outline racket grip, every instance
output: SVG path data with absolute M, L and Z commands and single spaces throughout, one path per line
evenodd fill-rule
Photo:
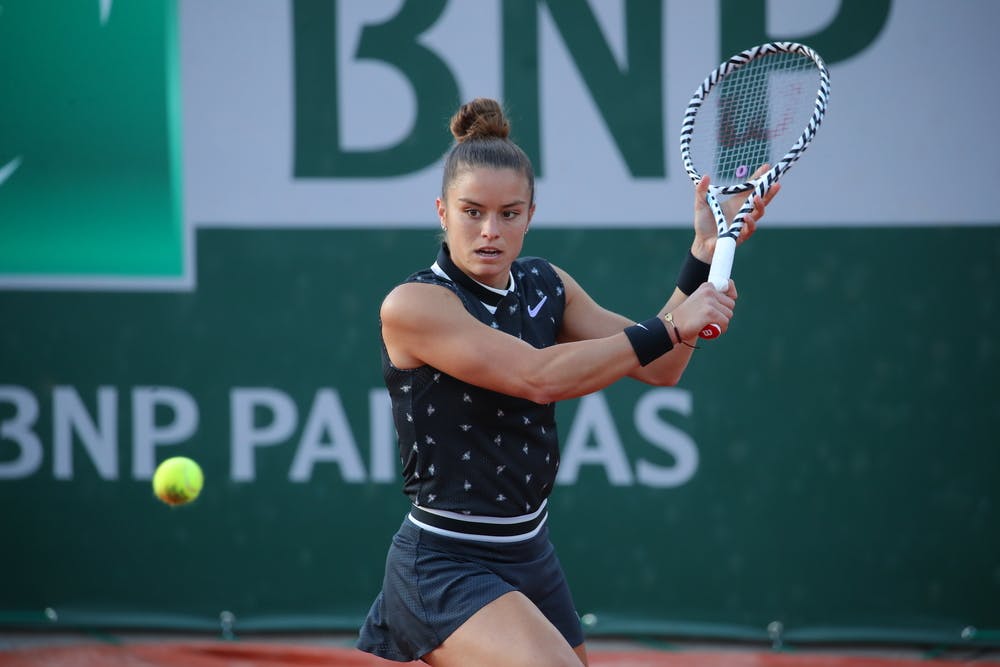
M 717 241 L 712 260 L 708 280 L 718 290 L 724 290 L 727 286 L 730 278 L 736 247 L 736 240 L 729 236 L 720 236 Z
M 736 240 L 728 235 L 718 238 L 712 260 L 708 280 L 717 290 L 724 290 L 728 285 L 736 248 Z M 712 339 L 718 337 L 722 332 L 721 327 L 715 323 L 709 323 L 699 333 L 699 337 L 703 339 Z

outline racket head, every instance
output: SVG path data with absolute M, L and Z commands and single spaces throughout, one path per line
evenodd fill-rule
M 812 140 L 825 115 L 830 89 L 829 74 L 822 57 L 808 46 L 793 42 L 772 42 L 748 49 L 731 57 L 712 72 L 695 91 L 684 115 L 680 138 L 682 159 L 686 170 L 693 182 L 698 183 L 704 175 L 709 175 L 713 192 L 719 195 L 730 195 L 756 189 L 760 195 L 783 174 L 801 155 Z M 771 165 L 770 170 L 754 181 L 751 177 L 764 162 Z

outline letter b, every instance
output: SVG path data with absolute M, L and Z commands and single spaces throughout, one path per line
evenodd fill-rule
M 378 177 L 402 175 L 417 171 L 435 162 L 449 146 L 449 136 L 442 131 L 441 122 L 450 116 L 459 101 L 458 84 L 445 62 L 436 54 L 417 41 L 420 34 L 435 23 L 445 8 L 446 0 L 407 0 L 396 16 L 381 24 L 366 26 L 362 32 L 355 58 L 383 61 L 398 70 L 412 85 L 416 101 L 416 116 L 409 134 L 394 146 L 370 151 L 347 150 L 342 147 L 339 114 L 341 92 L 337 78 L 336 28 L 337 0 L 295 0 L 293 7 L 294 22 L 295 146 L 295 178 Z

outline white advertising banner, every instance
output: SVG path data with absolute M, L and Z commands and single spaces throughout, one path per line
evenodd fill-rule
M 765 31 L 749 29 L 744 41 L 726 2 L 592 0 L 583 2 L 344 0 L 321 3 L 181 0 L 179 13 L 183 110 L 185 219 L 193 226 L 284 227 L 391 227 L 432 225 L 442 157 L 450 142 L 446 121 L 459 102 L 481 95 L 500 98 L 512 113 L 514 138 L 534 134 L 526 146 L 538 169 L 536 224 L 558 226 L 687 226 L 692 186 L 682 167 L 677 143 L 682 114 L 696 85 L 728 54 L 767 40 L 784 39 L 812 44 L 829 62 L 833 88 L 827 116 L 807 155 L 787 176 L 779 203 L 768 212 L 768 226 L 998 224 L 990 198 L 969 195 L 969 185 L 1000 177 L 994 119 L 1000 104 L 989 48 L 1000 20 L 1000 4 L 989 0 L 880 2 L 770 0 L 741 3 Z

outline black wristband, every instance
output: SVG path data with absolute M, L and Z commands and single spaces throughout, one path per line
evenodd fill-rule
M 673 342 L 663 321 L 658 316 L 640 323 L 630 326 L 623 330 L 633 348 L 641 366 L 645 366 L 671 350 L 674 346 Z
M 685 259 L 677 278 L 677 288 L 686 295 L 690 295 L 702 284 L 708 280 L 711 265 L 696 258 L 689 250 L 688 255 Z

